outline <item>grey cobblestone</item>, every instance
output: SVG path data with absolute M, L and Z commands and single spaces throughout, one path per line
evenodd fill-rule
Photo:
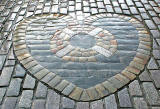
M 160 83 L 159 85 L 160 81 L 160 70 L 150 70 L 151 76 L 153 80 L 154 81 L 157 88 L 160 88 Z
M 0 88 L 0 104 L 1 104 L 6 92 L 6 88 Z
M 33 89 L 35 86 L 35 79 L 29 75 L 27 75 L 24 81 L 23 88 L 29 89 Z
M 32 109 L 45 109 L 45 100 L 34 100 L 33 103 Z
M 149 82 L 145 82 L 144 81 L 143 86 L 145 92 L 146 98 L 150 105 L 159 105 L 160 103 L 160 98 L 157 91 L 154 86 L 153 83 Z
M 6 57 L 6 55 L 0 55 L 0 70 L 2 70 Z
M 47 86 L 46 86 L 40 82 L 39 81 L 36 92 L 35 94 L 36 98 L 45 98 L 47 94 Z
M 22 79 L 16 78 L 14 79 L 12 79 L 10 83 L 9 87 L 7 91 L 7 94 L 5 95 L 10 96 L 18 96 L 19 94 L 21 85 Z
M 141 98 L 135 97 L 133 101 L 135 105 L 135 109 L 149 109 L 147 105 L 147 104 L 143 98 Z
M 7 97 L 7 99 L 6 97 L 2 106 L 2 109 L 15 109 L 17 100 L 19 98 L 15 97 Z
M 60 107 L 60 95 L 59 95 L 55 92 L 53 90 L 49 89 L 48 91 L 46 105 L 46 109 L 59 109 Z
M 68 98 L 64 97 L 62 99 L 62 109 L 73 109 L 75 106 L 75 102 L 72 100 Z
M 89 109 L 89 103 L 87 102 L 77 102 L 76 107 L 76 109 Z
M 129 84 L 129 91 L 132 96 L 142 96 L 142 92 L 140 88 L 139 82 L 136 80 L 133 81 L 133 82 Z
M 141 73 L 139 77 L 141 81 L 151 81 L 151 79 L 149 75 L 149 72 L 146 70 L 142 72 L 142 75 Z
M 95 101 L 90 103 L 91 107 L 91 109 L 103 109 L 103 101 L 101 100 L 97 100 L 99 101 Z
M 8 86 L 11 78 L 11 75 L 13 71 L 13 67 L 4 67 L 0 76 L 0 86 Z
M 20 108 L 30 108 L 31 106 L 33 94 L 33 91 L 31 90 L 24 90 L 22 93 L 18 106 Z
M 127 88 L 124 89 L 118 92 L 118 96 L 120 105 L 120 107 L 132 107 L 132 106 L 128 92 Z
M 25 71 L 18 63 L 15 67 L 14 73 L 13 77 L 24 77 L 25 73 Z
M 105 98 L 105 105 L 106 109 L 117 109 L 117 105 L 115 95 L 111 95 Z

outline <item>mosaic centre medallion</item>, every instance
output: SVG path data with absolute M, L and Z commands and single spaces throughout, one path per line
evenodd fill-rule
M 60 93 L 73 99 L 79 101 L 89 101 L 99 99 L 110 94 L 116 92 L 120 88 L 124 86 L 137 77 L 144 68 L 150 58 L 151 42 L 150 36 L 148 32 L 144 26 L 137 19 L 127 16 L 120 15 L 116 14 L 99 14 L 92 16 L 86 17 L 82 24 L 79 23 L 78 20 L 68 15 L 67 16 L 58 14 L 51 15 L 45 14 L 43 15 L 38 15 L 31 17 L 27 18 L 20 22 L 16 28 L 14 35 L 14 45 L 15 53 L 17 57 L 20 62 L 28 71 L 33 77 L 47 85 Z

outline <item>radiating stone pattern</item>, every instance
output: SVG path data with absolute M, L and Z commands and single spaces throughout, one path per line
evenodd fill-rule
M 136 54 L 136 50 L 139 44 L 138 33 L 135 27 L 130 23 L 122 19 L 118 18 L 109 18 L 101 18 L 93 22 L 88 26 L 88 30 L 82 28 L 82 30 L 74 26 L 67 27 L 67 23 L 60 19 L 59 20 L 51 19 L 44 19 L 46 18 L 36 20 L 31 23 L 30 24 L 27 29 L 26 36 L 26 41 L 28 48 L 32 55 L 40 64 L 46 68 L 78 86 L 84 88 L 88 88 L 102 82 L 120 72 L 127 66 Z M 86 44 L 85 48 L 81 46 L 78 47 L 73 44 L 79 44 L 77 43 L 73 41 L 76 35 L 76 33 L 81 34 L 83 32 L 76 32 L 78 31 L 84 31 L 93 39 L 88 39 L 96 43 L 91 46 Z M 109 47 L 115 47 L 113 54 Z M 78 43 L 83 45 L 83 42 L 80 42 Z M 80 36 L 83 37 L 83 35 Z

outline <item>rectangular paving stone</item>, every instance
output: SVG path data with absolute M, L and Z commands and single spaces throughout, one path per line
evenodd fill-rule
M 0 69 L 1 71 L 4 64 L 6 57 L 6 55 L 0 55 Z
M 124 89 L 118 92 L 118 97 L 120 105 L 120 107 L 132 107 L 132 106 L 129 95 L 127 89 L 128 88 L 124 88 Z
M 6 92 L 6 88 L 0 88 L 0 105 L 2 103 L 3 97 L 4 97 Z
M 58 57 L 62 57 L 74 49 L 73 48 L 71 45 L 69 45 L 67 46 L 56 53 L 56 54 Z
M 55 92 L 51 89 L 48 90 L 46 105 L 46 109 L 59 109 L 60 105 L 60 95 Z
M 20 108 L 30 108 L 31 106 L 33 95 L 33 90 L 24 90 L 22 93 L 18 106 Z
M 106 5 L 107 12 L 114 12 L 113 7 L 110 5 Z
M 152 22 L 154 21 L 149 20 L 145 20 L 145 22 L 149 29 L 156 29 L 156 27 L 154 23 Z
M 109 96 L 104 99 L 105 101 L 105 105 L 106 109 L 117 109 L 117 103 L 116 102 L 115 95 L 113 94 Z
M 113 54 L 111 52 L 99 46 L 94 46 L 92 49 L 107 57 L 111 56 Z
M 135 96 L 142 96 L 142 92 L 140 88 L 140 84 L 139 84 L 138 80 L 135 80 L 129 84 L 129 89 L 130 95 Z
M 18 96 L 19 94 L 22 81 L 22 79 L 18 78 L 14 78 L 16 79 L 12 79 L 8 89 L 7 92 L 7 94 L 5 95 L 10 96 Z
M 2 106 L 2 109 L 15 109 L 17 100 L 19 98 L 15 97 L 6 97 Z
M 62 99 L 62 109 L 74 109 L 75 105 L 75 102 L 72 100 L 68 98 L 64 97 Z
M 63 94 L 68 95 L 71 93 L 76 86 L 75 85 L 71 83 L 71 84 L 68 85 L 62 92 Z
M 139 76 L 140 81 L 152 81 L 148 73 L 150 73 L 145 69 Z
M 33 89 L 35 86 L 35 79 L 29 75 L 27 75 L 24 82 L 23 87 L 24 88 L 29 89 Z
M 24 77 L 25 73 L 25 71 L 20 64 L 17 64 L 15 67 L 14 73 L 13 77 Z
M 77 102 L 76 107 L 76 109 L 89 109 L 89 103 L 87 102 Z
M 144 98 L 134 97 L 133 100 L 134 104 L 136 109 L 149 109 L 149 107 L 147 105 L 146 100 L 145 102 Z
M 36 98 L 45 98 L 47 94 L 47 89 L 48 89 L 46 85 L 45 85 L 40 82 L 39 82 L 37 86 L 36 93 L 35 94 Z
M 133 6 L 135 4 L 130 0 L 126 0 L 126 2 L 129 6 Z
M 51 9 L 51 13 L 57 13 L 58 11 L 58 5 L 53 5 Z
M 45 109 L 45 100 L 41 99 L 43 100 L 39 99 L 41 100 L 37 99 L 39 100 L 34 100 L 33 102 L 32 109 Z
M 14 66 L 15 64 L 15 60 L 7 60 L 5 64 L 5 66 Z
M 157 88 L 160 88 L 160 70 L 150 70 L 151 76 L 153 80 L 154 81 Z
M 14 67 L 4 67 L 0 76 L 0 86 L 8 86 L 10 81 L 13 70 Z
M 154 86 L 152 82 L 143 82 L 142 86 L 143 86 L 147 101 L 148 101 L 150 105 L 160 105 L 160 98 L 157 91 Z
M 91 109 L 103 109 L 103 104 L 104 104 L 102 100 L 98 100 L 98 101 L 91 102 L 90 105 Z

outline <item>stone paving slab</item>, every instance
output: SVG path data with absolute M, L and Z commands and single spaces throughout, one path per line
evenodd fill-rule
M 159 73 L 160 63 L 159 51 L 160 49 L 160 8 L 160 0 L 102 0 L 91 0 L 87 1 L 81 0 L 74 1 L 50 0 L 41 0 L 37 1 L 23 0 L 25 1 L 17 0 L 1 0 L 0 3 L 0 51 L 0 109 L 23 109 L 38 109 L 36 108 L 48 109 L 52 108 L 57 109 L 106 109 L 110 108 L 117 109 L 159 109 L 160 105 Z M 74 51 L 61 59 L 55 58 L 50 58 L 53 56 L 54 52 L 49 53 L 50 47 L 54 47 L 54 45 L 50 46 L 50 44 L 55 44 L 48 41 L 43 41 L 43 40 L 51 37 L 56 31 L 52 31 L 50 30 L 66 28 L 66 22 L 69 22 L 70 30 L 80 32 L 95 30 L 96 38 L 99 38 L 99 36 L 103 36 L 103 32 L 92 28 L 93 25 L 103 29 L 108 29 L 105 32 L 110 36 L 114 35 L 114 37 L 117 41 L 118 46 L 114 46 L 115 41 L 112 41 L 112 46 L 116 48 L 111 50 L 116 53 L 116 50 L 121 51 L 116 57 L 109 56 L 110 59 L 105 59 L 105 56 L 96 54 L 98 53 L 90 52 L 91 57 L 89 59 L 87 53 L 83 53 L 84 58 L 75 58 L 77 56 L 82 56 Z M 62 66 L 56 62 L 61 62 L 68 61 L 78 63 L 86 63 L 87 60 L 91 63 L 98 61 L 101 63 L 109 62 L 113 62 L 113 64 L 107 63 L 110 67 L 117 69 L 111 72 L 122 72 L 119 74 L 109 72 L 108 78 L 113 77 L 107 81 L 101 80 L 102 84 L 95 85 L 90 91 L 82 89 L 71 83 L 71 82 L 77 78 L 68 78 L 70 84 L 64 80 L 57 79 L 57 71 L 61 72 L 64 70 L 59 70 L 55 71 L 52 64 L 57 68 Z M 46 24 L 42 23 L 40 26 L 32 25 L 32 28 L 28 27 L 28 37 L 26 42 L 29 46 L 24 46 L 25 27 L 23 24 L 16 29 L 17 25 L 25 19 L 24 24 L 27 24 L 35 20 L 40 13 L 41 15 L 38 19 L 42 16 L 46 17 L 49 13 L 53 19 L 48 19 Z M 73 67 L 61 74 L 66 76 L 69 74 L 73 76 L 78 67 L 78 64 Z M 120 67 L 116 67 L 114 63 L 124 63 L 131 66 L 124 70 L 125 66 L 117 64 Z M 55 74 L 41 67 L 42 66 L 48 64 Z M 105 47 L 108 51 L 106 44 L 98 43 L 98 46 Z M 88 66 L 90 68 L 102 68 L 97 65 Z M 133 24 L 137 31 L 130 25 L 127 24 L 128 21 Z M 40 60 L 41 66 L 38 65 L 38 61 L 33 62 L 35 59 Z M 88 102 L 78 102 L 77 98 L 86 101 Z M 76 26 L 77 24 L 81 25 L 85 23 L 89 26 Z M 31 55 L 26 52 L 26 48 L 31 51 Z M 124 33 L 129 35 L 125 35 L 128 39 L 124 41 Z M 125 19 L 127 22 L 123 22 L 123 20 L 115 20 L 117 19 Z M 66 17 L 64 17 L 57 13 L 65 14 Z M 60 23 L 55 22 L 50 22 L 54 19 Z M 140 38 L 136 41 L 137 33 Z M 151 57 L 151 58 L 147 66 L 147 60 Z M 44 19 L 37 22 L 46 22 Z M 65 30 L 66 34 L 75 35 L 69 33 Z M 61 46 L 61 41 L 56 43 Z M 17 42 L 17 44 L 11 42 L 12 40 Z M 82 73 L 78 73 L 78 76 L 82 76 Z M 55 23 L 59 26 L 54 27 L 54 23 Z M 70 55 L 74 55 L 74 58 L 69 57 Z M 41 57 L 47 55 L 49 56 L 45 58 Z M 17 48 L 13 47 L 13 44 L 17 46 Z M 74 69 L 72 74 L 70 69 Z M 62 94 L 58 93 L 61 89 Z M 116 70 L 122 67 L 122 70 Z M 118 59 L 119 55 L 123 56 Z M 85 28 L 85 31 L 81 28 L 81 27 Z M 35 38 L 35 34 L 39 34 Z M 34 53 L 35 57 L 31 57 Z M 46 62 L 42 62 L 42 60 L 46 60 Z M 56 85 L 55 88 L 50 87 Z M 92 98 L 91 102 L 88 98 Z M 82 78 L 82 81 L 87 79 Z M 87 86 L 84 81 L 84 86 Z M 100 100 L 95 100 L 96 97 Z M 89 28 L 91 22 L 92 26 Z M 109 93 L 108 97 L 105 95 Z M 104 95 L 105 97 L 99 98 Z M 106 21 L 106 15 L 108 19 Z M 41 32 L 35 32 L 39 30 Z M 28 38 L 32 38 L 29 41 Z M 126 53 L 129 56 L 125 56 Z M 67 39 L 68 36 L 64 37 Z M 137 45 L 138 49 L 135 46 Z M 91 83 L 94 83 L 90 80 Z

